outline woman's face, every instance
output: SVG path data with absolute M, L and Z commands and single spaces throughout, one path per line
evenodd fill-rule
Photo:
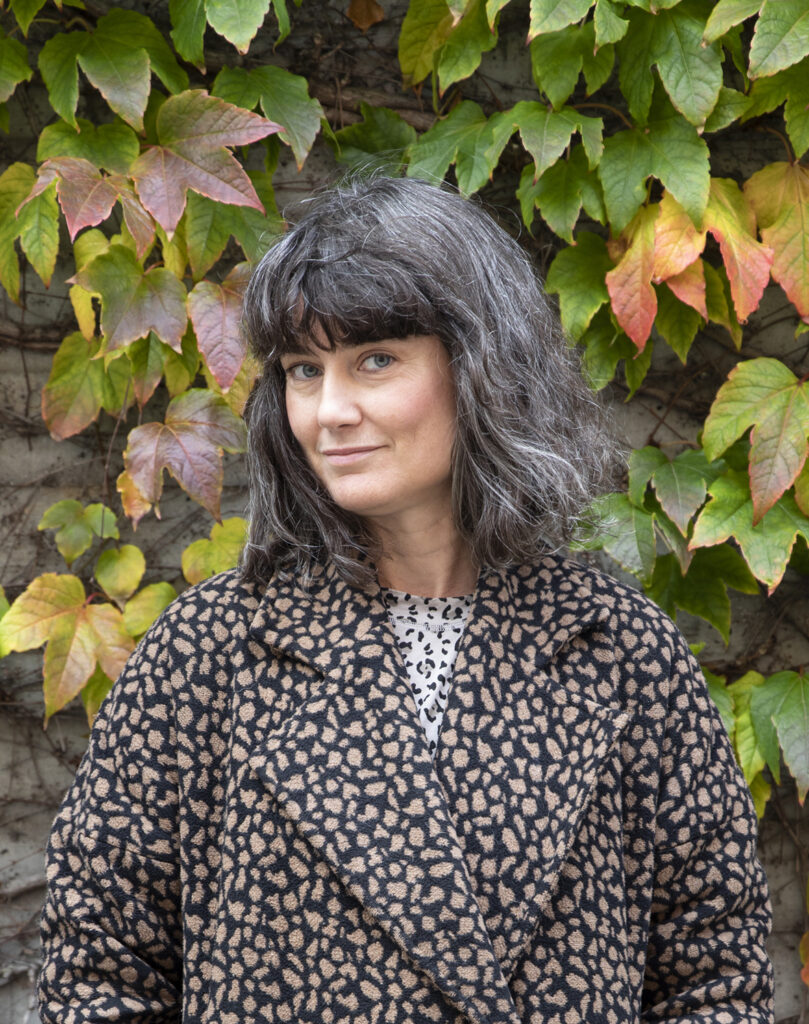
M 314 347 L 281 357 L 286 379 L 286 409 L 290 427 L 312 468 L 339 506 L 363 517 L 388 521 L 387 526 L 414 511 L 438 518 L 451 514 L 451 451 L 456 429 L 455 397 L 448 353 L 437 337 L 430 335 L 324 350 Z

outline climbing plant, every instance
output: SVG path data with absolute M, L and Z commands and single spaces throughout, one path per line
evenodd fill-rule
M 809 574 L 809 301 L 809 14 L 805 0 L 535 0 L 519 5 L 535 84 L 535 96 L 506 108 L 469 98 L 486 54 L 503 47 L 500 25 L 512 0 L 412 0 L 397 28 L 403 89 L 421 97 L 423 115 L 409 118 L 372 96 L 348 126 L 329 119 L 306 79 L 277 60 L 297 15 L 284 0 L 172 0 L 151 19 L 137 10 L 95 7 L 77 0 L 8 0 L 0 18 L 0 127 L 8 128 L 10 106 L 30 89 L 47 105 L 33 163 L 14 161 L 0 175 L 0 283 L 15 304 L 22 301 L 20 260 L 48 286 L 59 258 L 66 261 L 74 327 L 59 345 L 42 396 L 42 417 L 56 443 L 111 416 L 126 437 L 115 502 L 60 500 L 41 517 L 67 567 L 29 580 L 9 602 L 0 592 L 0 656 L 45 645 L 43 681 L 46 720 L 80 694 L 91 718 L 136 642 L 177 591 L 151 574 L 131 531 L 144 516 L 158 515 L 165 471 L 212 516 L 211 537 L 191 543 L 182 556 L 182 574 L 191 583 L 236 563 L 245 533 L 242 519 L 220 517 L 224 454 L 245 446 L 241 414 L 256 372 L 239 333 L 239 304 L 250 266 L 283 226 L 274 200 L 273 177 L 283 150 L 302 168 L 313 145 L 328 147 L 340 163 L 439 180 L 447 176 L 467 195 L 516 170 L 516 196 L 527 230 L 552 232 L 557 246 L 546 276 L 572 343 L 578 345 L 595 389 L 618 381 L 630 400 L 643 387 L 655 346 L 668 346 L 684 365 L 710 325 L 724 333 L 734 361 L 697 435 L 674 447 L 649 444 L 631 452 L 626 488 L 599 501 L 603 529 L 588 545 L 605 549 L 670 615 L 682 610 L 707 620 L 728 643 L 733 612 L 728 591 L 771 595 L 788 573 Z M 760 814 L 786 765 L 802 803 L 809 788 L 809 674 L 789 663 L 770 676 L 711 665 L 705 671 Z M 713 172 L 724 131 L 775 132 L 784 154 L 741 180 Z M 795 344 L 782 353 L 750 351 L 744 329 L 768 286 L 781 288 L 793 321 Z M 350 0 L 345 9 L 357 32 L 372 32 L 387 16 L 377 0 Z M 230 60 L 207 61 L 211 42 L 229 47 Z M 809 985 L 809 932 L 803 942 L 804 978 Z M 270 35 L 276 50 L 256 44 Z

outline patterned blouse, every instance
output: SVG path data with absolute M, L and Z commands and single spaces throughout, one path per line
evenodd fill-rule
M 444 712 L 446 707 L 457 648 L 462 635 L 472 602 L 472 596 L 427 598 L 383 587 L 382 592 L 394 633 L 404 660 L 412 687 L 420 721 L 425 731 L 431 755 L 434 760 Z

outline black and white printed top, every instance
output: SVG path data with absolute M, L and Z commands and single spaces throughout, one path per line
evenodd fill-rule
M 440 730 L 451 684 L 452 673 L 458 644 L 462 635 L 472 602 L 472 595 L 457 597 L 426 598 L 383 587 L 382 592 L 394 633 L 404 660 L 412 687 L 420 720 L 427 738 L 431 755 L 435 758 Z

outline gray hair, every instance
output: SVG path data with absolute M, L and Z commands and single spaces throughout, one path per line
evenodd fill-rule
M 264 369 L 248 404 L 249 535 L 242 562 L 244 578 L 266 582 L 275 571 L 299 573 L 305 581 L 317 564 L 330 559 L 343 579 L 362 587 L 373 579 L 374 543 L 363 520 L 337 506 L 315 475 L 291 432 L 286 414 L 281 355 L 304 348 L 318 331 L 321 346 L 354 345 L 418 335 L 436 335 L 448 350 L 453 371 L 457 408 L 457 430 L 452 456 L 452 502 L 454 521 L 480 565 L 497 569 L 534 559 L 567 543 L 591 499 L 608 485 L 615 452 L 605 432 L 602 406 L 582 378 L 577 361 L 523 249 L 477 204 L 423 181 L 378 176 L 329 189 L 316 199 L 300 221 L 263 257 L 253 274 L 244 299 L 243 328 Z

